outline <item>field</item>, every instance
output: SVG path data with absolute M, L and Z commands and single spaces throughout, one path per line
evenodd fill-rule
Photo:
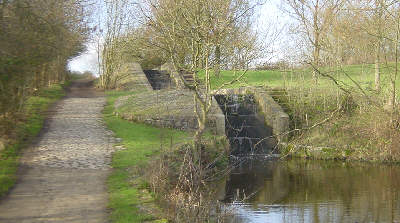
M 318 85 L 316 85 L 312 77 L 312 70 L 308 68 L 306 69 L 269 70 L 249 70 L 236 82 L 230 85 L 225 86 L 225 88 L 235 88 L 247 86 L 264 86 L 269 87 L 292 88 L 327 88 L 334 87 L 334 84 L 331 79 L 318 75 Z M 322 73 L 325 73 L 340 81 L 338 82 L 347 88 L 356 88 L 355 82 L 360 85 L 363 89 L 370 90 L 374 89 L 374 83 L 375 73 L 374 64 L 364 64 L 362 65 L 348 65 L 341 67 L 325 67 L 321 69 Z M 218 78 L 211 74 L 211 89 L 217 89 L 223 85 L 223 84 L 235 79 L 243 73 L 243 71 L 233 71 L 223 70 Z M 385 89 L 389 87 L 388 82 L 389 81 L 388 74 L 394 72 L 394 65 L 392 64 L 381 66 L 381 78 L 382 89 Z M 204 76 L 204 71 L 200 73 L 200 78 Z M 400 87 L 399 82 L 396 87 Z

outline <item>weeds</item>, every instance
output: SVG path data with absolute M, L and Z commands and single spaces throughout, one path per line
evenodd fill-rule
M 280 90 L 278 94 L 271 91 L 275 99 L 284 107 L 285 111 L 289 114 L 291 122 L 291 129 L 299 129 L 300 131 L 294 131 L 291 135 L 291 143 L 298 149 L 286 149 L 284 153 L 298 156 L 328 159 L 348 159 L 382 161 L 400 161 L 399 144 L 398 139 L 400 135 L 399 127 L 398 123 L 399 115 L 395 113 L 389 112 L 383 109 L 383 103 L 379 95 L 371 93 L 366 97 L 356 92 L 349 93 L 338 91 L 333 87 L 331 88 L 313 88 L 307 89 L 291 88 Z M 310 129 L 309 128 L 332 114 L 337 108 L 340 111 L 332 117 L 329 121 Z M 301 131 L 303 129 L 307 131 Z

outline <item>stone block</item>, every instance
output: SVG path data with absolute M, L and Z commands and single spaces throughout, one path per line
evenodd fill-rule
M 148 91 L 152 90 L 152 88 L 150 84 L 139 63 L 127 63 L 123 65 L 122 65 L 117 75 L 120 75 L 124 77 L 120 81 L 120 88 L 127 90 L 132 90 L 143 89 L 144 91 Z
M 188 131 L 194 131 L 199 128 L 196 116 L 194 112 L 193 92 L 186 90 L 177 90 L 165 89 L 163 90 L 137 93 L 134 95 L 119 97 L 113 105 L 121 111 L 119 115 L 125 119 L 140 122 L 144 122 L 148 124 L 163 127 L 181 129 Z M 210 122 L 207 123 L 207 128 L 214 132 L 222 132 L 224 129 L 223 113 L 215 100 L 213 100 L 211 110 L 209 114 Z M 216 117 L 220 119 L 217 124 Z M 221 115 L 215 117 L 213 115 Z
M 216 114 L 215 116 L 214 114 L 215 120 L 215 124 L 216 124 L 215 128 L 216 130 L 216 134 L 220 136 L 225 136 L 225 116 L 222 114 Z
M 176 88 L 179 89 L 185 89 L 183 81 L 180 79 L 179 74 L 175 69 L 172 63 L 168 63 L 168 62 L 160 66 L 160 71 L 165 71 L 169 73 L 171 78 L 172 79 L 174 83 Z

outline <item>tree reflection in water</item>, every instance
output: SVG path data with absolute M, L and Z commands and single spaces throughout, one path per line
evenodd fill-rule
M 287 161 L 268 161 L 256 159 L 249 159 L 236 168 L 221 186 L 225 196 L 223 200 L 236 211 L 233 218 L 228 221 L 233 222 L 370 222 L 400 222 L 400 165 L 373 164 L 356 162 L 322 161 L 302 160 L 295 159 Z M 241 201 L 244 197 L 247 200 Z

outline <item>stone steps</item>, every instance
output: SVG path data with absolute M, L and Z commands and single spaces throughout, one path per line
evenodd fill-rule
M 173 85 L 172 82 L 172 81 L 168 73 L 164 71 L 152 70 L 144 70 L 144 72 L 154 90 L 166 89 L 171 87 Z
M 186 82 L 187 83 L 191 86 L 195 85 L 194 84 L 194 80 L 193 75 L 188 73 L 184 73 L 183 76 L 183 77 Z

